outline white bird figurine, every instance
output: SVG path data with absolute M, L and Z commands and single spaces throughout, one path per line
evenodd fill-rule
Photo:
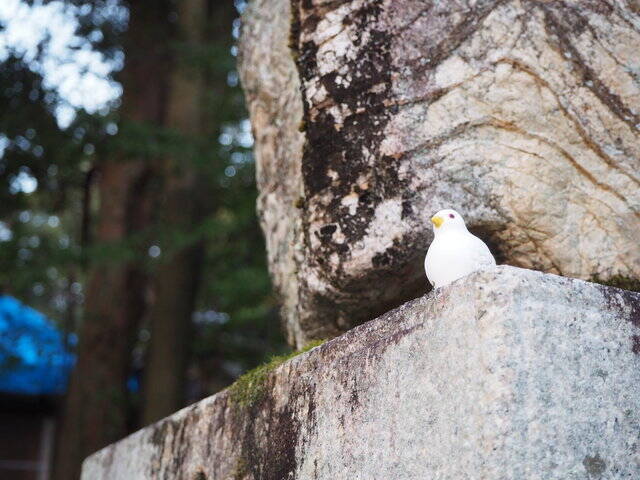
M 496 265 L 495 259 L 486 244 L 480 239 L 468 231 L 463 218 L 459 213 L 451 209 L 446 209 L 438 212 L 431 218 L 434 234 L 434 239 L 428 249 L 425 259 L 425 267 L 426 275 L 431 284 L 436 288 L 444 286 L 475 271 L 490 268 Z

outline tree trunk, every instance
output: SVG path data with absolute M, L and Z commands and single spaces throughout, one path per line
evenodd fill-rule
M 334 336 L 428 289 L 422 263 L 432 235 L 429 217 L 441 208 L 457 208 L 473 231 L 491 242 L 496 254 L 509 264 L 580 278 L 640 277 L 640 86 L 637 63 L 640 46 L 640 10 L 637 2 L 573 1 L 467 0 L 429 2 L 422 0 L 355 0 L 351 1 L 255 0 L 248 5 L 243 24 L 240 70 L 256 140 L 255 148 L 260 194 L 258 207 L 267 242 L 271 274 L 284 300 L 284 316 L 290 342 L 302 345 L 310 339 Z
M 191 319 L 200 278 L 203 248 L 201 241 L 193 245 L 181 249 L 164 262 L 158 269 L 154 278 L 154 291 L 155 301 L 150 313 L 151 339 L 145 364 L 144 375 L 142 425 L 147 425 L 176 411 L 184 405 L 185 393 L 185 382 L 191 336 Z M 199 218 L 195 212 L 184 212 L 191 199 L 182 192 L 169 192 L 170 197 L 167 201 L 165 218 L 171 217 L 182 220 Z M 182 209 L 174 208 L 181 197 L 185 203 Z
M 174 412 L 185 404 L 185 380 L 191 337 L 191 325 L 203 258 L 203 244 L 199 239 L 197 243 L 176 249 L 169 245 L 166 256 L 155 275 L 154 287 L 155 301 L 150 313 L 151 340 L 145 364 L 144 387 L 143 425 L 151 423 Z M 167 126 L 184 136 L 194 138 L 198 144 L 204 134 L 219 131 L 219 122 L 212 121 L 204 101 L 205 90 L 220 94 L 225 87 L 226 71 L 211 77 L 204 75 L 204 65 L 191 65 L 176 65 L 172 74 L 167 109 Z M 163 201 L 160 209 L 162 229 L 191 233 L 213 209 L 213 201 L 205 195 L 212 187 L 204 183 L 195 158 L 170 157 L 165 164 Z M 205 0 L 184 0 L 178 7 L 179 28 L 185 51 L 200 52 L 205 44 L 226 45 L 231 43 L 230 25 L 236 14 L 232 1 L 209 2 Z M 215 136 L 210 135 L 206 140 L 209 144 Z
M 131 352 L 139 321 L 144 311 L 145 275 L 137 262 L 129 257 L 95 262 L 89 268 L 83 319 L 76 367 L 72 375 L 64 409 L 54 465 L 54 479 L 63 480 L 79 478 L 81 462 L 89 454 L 120 438 L 127 433 L 126 422 L 128 410 L 126 383 L 130 370 Z M 170 2 L 149 2 L 133 2 L 130 11 L 129 29 L 125 41 L 126 64 L 122 74 L 123 94 L 121 112 L 122 123 L 161 124 L 164 116 L 167 82 Z M 99 165 L 99 184 L 100 206 L 96 223 L 95 246 L 120 244 L 147 227 L 150 215 L 149 187 L 152 177 L 152 165 L 148 159 L 118 153 Z M 130 253 L 138 256 L 146 254 L 142 251 Z

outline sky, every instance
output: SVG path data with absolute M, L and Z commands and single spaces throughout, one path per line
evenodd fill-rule
M 76 35 L 77 16 L 87 5 L 79 7 L 67 5 L 71 2 L 32 0 L 33 6 L 28 6 L 25 0 L 0 0 L 0 62 L 6 59 L 10 52 L 22 54 L 33 70 L 43 75 L 45 87 L 57 91 L 62 100 L 56 109 L 56 116 L 59 124 L 63 129 L 72 123 L 76 109 L 83 108 L 89 113 L 108 112 L 108 107 L 121 96 L 122 89 L 118 83 L 108 78 L 111 72 L 121 69 L 124 62 L 123 54 L 108 60 L 99 52 L 93 50 L 87 40 Z M 218 139 L 220 145 L 231 150 L 230 163 L 225 170 L 226 177 L 233 177 L 242 164 L 252 161 L 252 155 L 235 147 L 251 148 L 253 141 L 249 119 L 224 125 Z M 30 194 L 38 190 L 38 181 L 30 173 L 27 165 L 11 180 L 11 192 Z M 59 228 L 60 218 L 26 210 L 20 213 L 18 218 L 21 223 L 32 223 L 36 228 L 46 222 L 51 228 Z M 120 0 L 103 0 L 107 7 L 99 12 L 106 16 L 116 16 L 126 21 L 128 12 L 120 4 Z M 13 234 L 9 224 L 0 221 L 0 244 L 12 240 Z M 232 69 L 227 80 L 231 87 L 238 85 L 238 73 Z M 9 140 L 0 133 L 0 161 Z M 160 246 L 152 245 L 148 253 L 152 258 L 161 255 Z M 233 24 L 232 34 L 237 40 L 241 24 L 237 19 Z M 37 56 L 37 47 L 47 38 L 45 55 Z M 235 0 L 238 11 L 242 11 L 246 5 L 245 0 Z M 33 286 L 35 295 L 41 295 L 43 288 L 41 283 Z M 55 308 L 63 312 L 67 306 L 57 303 Z M 60 240 L 69 243 L 68 235 L 61 235 Z M 234 46 L 230 52 L 235 56 L 238 48 Z M 21 249 L 28 253 L 28 245 Z M 37 235 L 30 237 L 38 240 Z M 101 38 L 92 38 L 97 42 Z
M 107 110 L 107 106 L 122 95 L 121 85 L 107 77 L 112 72 L 123 67 L 124 54 L 108 60 L 100 52 L 93 50 L 88 41 L 74 34 L 77 26 L 76 13 L 91 6 L 71 6 L 62 1 L 50 1 L 34 0 L 31 7 L 23 0 L 0 0 L 0 62 L 6 58 L 11 50 L 22 53 L 33 69 L 43 75 L 45 86 L 58 92 L 62 101 L 56 106 L 56 116 L 59 126 L 64 128 L 72 122 L 77 108 L 82 108 L 91 113 Z M 238 125 L 228 125 L 219 140 L 222 145 L 229 145 L 234 141 L 245 147 L 250 147 L 253 142 L 249 123 L 247 119 Z M 12 186 L 16 192 L 33 193 L 37 188 L 37 181 L 26 171 L 15 178 Z M 126 8 L 121 6 L 119 0 L 107 0 L 104 15 L 127 16 Z M 40 62 L 35 61 L 38 45 L 48 36 L 47 49 Z M 231 71 L 227 82 L 233 86 L 238 83 L 237 72 Z M 236 21 L 233 26 L 233 36 L 238 39 L 240 23 Z M 236 7 L 241 12 L 246 6 L 245 0 L 236 0 Z M 225 173 L 229 176 L 234 176 L 236 167 L 231 164 Z M 0 136 L 0 158 L 4 150 L 6 138 Z M 249 156 L 238 153 L 241 158 L 233 163 L 243 163 Z M 3 237 L 3 229 L 0 223 L 0 243 Z M 98 35 L 102 34 L 97 30 L 91 34 Z M 234 45 L 232 54 L 236 54 Z
M 73 120 L 73 108 L 83 108 L 92 113 L 98 111 L 121 95 L 121 86 L 115 82 L 108 80 L 107 75 L 114 69 L 121 68 L 123 58 L 117 58 L 109 63 L 102 54 L 91 49 L 89 43 L 74 34 L 77 24 L 71 10 L 79 7 L 64 6 L 63 2 L 55 1 L 49 2 L 45 5 L 40 1 L 36 0 L 31 8 L 21 0 L 0 0 L 0 23 L 6 27 L 0 33 L 0 61 L 8 56 L 9 49 L 14 49 L 24 54 L 26 60 L 33 60 L 38 43 L 48 35 L 51 39 L 42 65 L 33 62 L 33 69 L 43 73 L 46 86 L 59 92 L 64 102 L 57 107 L 56 114 L 59 123 L 63 128 Z M 113 0 L 113 8 L 122 8 Z
M 30 64 L 33 70 L 43 74 L 45 86 L 58 92 L 62 100 L 57 106 L 55 111 L 58 123 L 63 129 L 73 121 L 76 109 L 82 108 L 91 113 L 105 109 L 107 105 L 121 96 L 121 86 L 108 78 L 109 73 L 122 67 L 123 57 L 107 61 L 101 53 L 93 50 L 87 41 L 75 35 L 77 23 L 72 9 L 83 8 L 66 5 L 60 1 L 52 1 L 45 4 L 40 0 L 35 0 L 32 7 L 21 0 L 0 0 L 0 53 L 0 61 L 5 60 L 11 50 L 21 53 Z M 33 193 L 37 188 L 37 181 L 25 170 L 14 179 L 11 187 L 15 192 Z M 47 50 L 41 63 L 35 61 L 37 47 L 41 41 L 48 37 Z M 0 243 L 8 236 L 6 227 L 0 223 Z M 6 139 L 0 135 L 0 158 L 4 150 Z M 113 0 L 113 9 L 120 8 L 117 0 Z

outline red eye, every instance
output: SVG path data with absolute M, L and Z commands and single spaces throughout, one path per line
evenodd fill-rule
M 454 217 L 455 219 L 455 215 L 453 214 L 449 214 L 449 217 L 453 219 Z

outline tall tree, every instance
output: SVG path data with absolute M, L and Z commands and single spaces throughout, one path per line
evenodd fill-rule
M 154 303 L 150 313 L 151 340 L 145 366 L 144 401 L 142 418 L 143 424 L 151 423 L 172 413 L 185 404 L 185 376 L 189 357 L 193 315 L 204 256 L 203 236 L 196 231 L 206 216 L 213 212 L 216 202 L 211 172 L 217 169 L 208 162 L 221 163 L 220 159 L 209 153 L 214 150 L 216 139 L 211 133 L 217 133 L 221 127 L 221 117 L 212 110 L 207 98 L 224 95 L 227 85 L 227 68 L 210 69 L 209 56 L 216 58 L 212 49 L 232 47 L 231 24 L 237 14 L 232 1 L 183 0 L 177 7 L 178 40 L 176 48 L 177 53 L 170 79 L 169 96 L 167 102 L 167 126 L 195 148 L 184 149 L 181 155 L 169 155 L 165 162 L 160 213 L 160 223 L 165 231 L 181 232 L 181 236 L 165 235 L 164 258 L 154 276 Z
M 191 334 L 191 321 L 201 274 L 203 255 L 202 236 L 193 235 L 194 226 L 200 225 L 205 216 L 213 207 L 203 176 L 198 167 L 203 153 L 201 136 L 207 129 L 203 125 L 206 120 L 205 91 L 205 64 L 197 53 L 205 51 L 205 32 L 212 17 L 216 22 L 214 30 L 216 37 L 231 37 L 229 30 L 234 10 L 232 1 L 210 2 L 203 0 L 184 0 L 177 6 L 178 41 L 174 46 L 176 50 L 187 55 L 176 55 L 177 60 L 171 73 L 169 95 L 167 101 L 167 127 L 183 138 L 183 142 L 192 146 L 179 154 L 169 155 L 164 162 L 163 181 L 159 219 L 162 228 L 171 232 L 162 246 L 164 254 L 154 277 L 154 302 L 150 313 L 151 339 L 144 374 L 144 402 L 142 416 L 143 424 L 151 423 L 179 409 L 184 403 L 185 382 Z M 216 88 L 207 81 L 206 88 Z
M 237 79 L 230 27 L 236 14 L 232 1 L 174 1 L 152 6 L 162 12 L 143 12 L 144 4 L 130 11 L 112 0 L 94 0 L 88 10 L 84 0 L 65 0 L 72 6 L 67 12 L 79 21 L 76 37 L 119 67 L 121 52 L 126 52 L 126 68 L 119 76 L 125 94 L 108 116 L 78 111 L 69 127 L 56 123 L 56 106 L 66 98 L 43 87 L 43 72 L 16 55 L 2 61 L 0 101 L 11 114 L 0 121 L 0 219 L 0 283 L 29 304 L 42 308 L 69 331 L 82 326 L 78 368 L 66 405 L 56 464 L 59 478 L 74 478 L 84 456 L 127 433 L 137 423 L 136 394 L 123 386 L 132 385 L 131 368 L 144 341 L 135 344 L 133 363 L 130 355 L 141 315 L 154 326 L 154 344 L 148 348 L 145 405 L 143 416 L 151 421 L 180 407 L 184 401 L 184 359 L 191 355 L 189 371 L 198 378 L 188 389 L 188 399 L 192 401 L 222 389 L 244 369 L 252 367 L 283 348 L 265 265 L 263 240 L 254 214 L 255 188 L 249 127 Z M 195 335 L 188 341 L 194 292 L 198 291 Z M 32 194 L 18 190 L 17 176 L 38 184 Z M 146 255 L 151 240 L 163 249 L 157 260 Z M 47 60 L 50 50 L 44 46 L 38 59 Z M 125 32 L 130 12 L 133 32 Z M 188 6 L 196 12 L 190 17 L 185 13 Z M 235 20 L 233 30 L 237 38 L 239 24 Z M 121 117 L 116 130 L 114 115 Z M 184 24 L 199 17 L 201 22 Z M 201 267 L 204 281 L 198 280 Z
M 98 165 L 98 187 L 100 202 L 95 232 L 95 243 L 111 254 L 93 261 L 90 268 L 77 362 L 67 395 L 54 465 L 54 478 L 61 480 L 78 478 L 83 458 L 126 434 L 127 404 L 126 381 L 130 371 L 131 352 L 138 324 L 144 310 L 145 275 L 139 258 L 128 255 L 118 256 L 118 247 L 128 242 L 149 225 L 151 188 L 156 158 L 148 149 L 136 149 L 136 145 L 152 143 L 153 125 L 162 125 L 166 117 L 166 103 L 171 60 L 169 50 L 172 28 L 172 1 L 165 0 L 160 2 L 142 1 L 131 2 L 129 6 L 129 24 L 124 44 L 126 58 L 121 77 L 123 92 L 121 111 L 121 149 L 112 153 Z M 130 138 L 134 131 L 136 138 Z

